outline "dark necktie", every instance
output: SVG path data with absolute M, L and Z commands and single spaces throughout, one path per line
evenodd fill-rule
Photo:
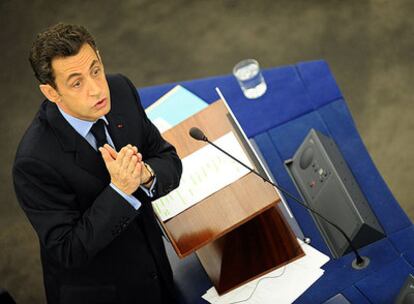
M 105 124 L 104 120 L 100 119 L 99 120 L 95 122 L 91 129 L 91 132 L 94 136 L 96 140 L 97 145 L 97 149 L 98 149 L 108 142 L 107 141 L 105 130 Z

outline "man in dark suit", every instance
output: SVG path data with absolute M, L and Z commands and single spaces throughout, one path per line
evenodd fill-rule
M 104 67 L 92 36 L 81 26 L 59 24 L 38 35 L 31 50 L 30 61 L 36 76 L 40 82 L 40 89 L 47 99 L 41 105 L 40 109 L 22 139 L 17 152 L 13 170 L 15 189 L 19 202 L 39 237 L 44 280 L 48 303 L 146 303 L 175 303 L 175 298 L 172 274 L 160 233 L 150 201 L 166 194 L 178 186 L 182 170 L 181 163 L 174 148 L 161 137 L 159 132 L 148 119 L 141 105 L 136 89 L 128 79 L 121 75 L 107 76 L 104 72 Z

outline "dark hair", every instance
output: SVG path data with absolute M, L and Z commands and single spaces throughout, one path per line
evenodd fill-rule
M 55 77 L 52 67 L 52 60 L 57 57 L 64 57 L 76 55 L 84 44 L 88 43 L 96 52 L 97 48 L 93 37 L 83 26 L 59 23 L 38 34 L 34 42 L 30 51 L 29 60 L 36 77 L 42 84 L 49 84 L 55 88 L 56 88 Z

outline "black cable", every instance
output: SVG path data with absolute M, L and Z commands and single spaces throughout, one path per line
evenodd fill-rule
M 281 274 L 275 276 L 269 277 L 263 277 L 261 278 L 257 281 L 255 286 L 249 297 L 243 300 L 227 303 L 230 304 L 236 304 L 245 302 L 251 299 L 253 296 L 260 282 L 266 279 L 273 279 L 278 278 L 283 276 L 286 270 L 287 266 L 287 265 L 283 267 L 283 270 Z

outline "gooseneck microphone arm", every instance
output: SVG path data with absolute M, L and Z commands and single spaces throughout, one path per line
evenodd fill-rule
M 303 203 L 302 201 L 298 199 L 292 194 L 280 186 L 275 184 L 267 178 L 245 164 L 209 140 L 200 129 L 194 127 L 189 130 L 190 136 L 195 139 L 200 141 L 204 141 L 208 143 L 232 159 L 259 177 L 264 181 L 272 185 L 279 190 L 284 194 L 295 201 L 308 210 L 317 215 L 325 221 L 334 227 L 342 234 L 349 244 L 356 257 L 355 264 L 356 264 L 354 268 L 359 269 L 365 268 L 369 262 L 368 258 L 361 257 L 351 240 L 341 228 L 337 225 L 326 218 L 317 211 Z

